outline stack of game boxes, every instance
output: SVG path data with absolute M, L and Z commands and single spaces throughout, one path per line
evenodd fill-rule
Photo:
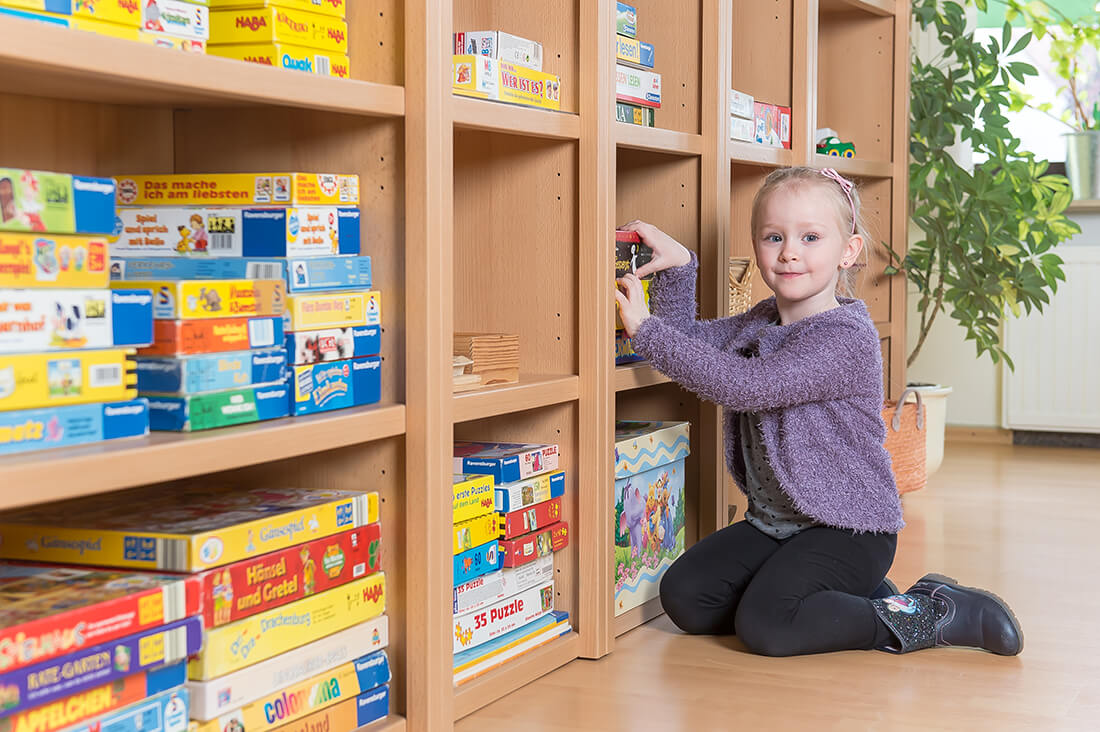
M 638 268 L 650 261 L 652 257 L 652 250 L 643 243 L 637 233 L 628 231 L 616 231 L 616 278 L 622 278 L 625 274 L 636 272 Z M 633 349 L 630 338 L 626 333 L 616 307 L 615 365 L 621 365 L 643 360 Z M 646 304 L 649 305 L 649 288 L 652 277 L 644 277 L 642 283 Z
M 729 99 L 730 127 L 730 139 L 737 141 L 756 143 L 774 147 L 791 148 L 791 108 L 758 101 L 751 95 L 731 88 Z
M 199 652 L 203 638 L 199 584 L 194 578 L 142 573 L 60 567 L 0 561 L 0 729 L 31 732 L 111 730 L 115 732 L 184 732 L 188 724 L 190 695 L 186 687 L 188 656 Z
M 114 285 L 141 283 L 156 293 L 157 332 L 155 345 L 138 353 L 138 389 L 152 396 L 152 429 L 202 429 L 271 418 L 312 413 L 377 402 L 381 393 L 381 294 L 371 290 L 371 260 L 360 254 L 359 184 L 357 175 L 279 173 L 255 174 L 140 176 L 118 178 L 120 237 L 111 246 Z M 238 202 L 238 207 L 221 207 L 224 202 Z
M 0 15 L 18 17 L 140 42 L 161 47 L 174 48 L 196 53 L 204 53 L 209 32 L 209 0 L 71 0 L 0 0 Z
M 152 342 L 152 299 L 150 291 L 130 288 L 113 292 L 108 289 L 108 237 L 114 226 L 114 185 L 111 180 L 40 171 L 0 168 L 0 455 L 148 434 L 149 412 L 147 401 L 135 398 L 134 348 Z
M 211 0 L 211 28 L 209 54 L 275 67 L 340 78 L 349 78 L 347 0 Z
M 3 558 L 181 573 L 180 581 L 152 599 L 138 601 L 138 618 L 173 608 L 167 619 L 176 618 L 185 599 L 187 614 L 200 614 L 198 639 L 163 651 L 150 641 L 140 644 L 128 664 L 146 666 L 163 656 L 174 660 L 190 655 L 185 696 L 194 728 L 201 732 L 239 729 L 260 732 L 300 725 L 312 715 L 334 720 L 318 729 L 351 730 L 387 715 L 389 703 L 388 624 L 385 614 L 385 577 L 380 571 L 380 529 L 377 493 L 268 487 L 232 491 L 206 480 L 165 491 L 157 486 L 68 502 L 63 509 L 47 505 L 0 515 L 0 554 Z M 181 732 L 187 725 L 188 711 L 185 707 L 182 727 L 126 726 L 126 732 Z M 119 665 L 119 652 L 110 648 L 100 663 L 104 666 Z M 173 665 L 176 694 L 184 679 Z M 153 583 L 151 576 L 140 576 L 136 582 Z M 108 684 L 105 699 L 118 694 Z M 126 585 L 115 579 L 110 587 Z
M 617 2 L 616 51 L 616 117 L 619 122 L 652 127 L 655 123 L 655 110 L 661 108 L 661 75 L 653 71 L 655 63 L 654 47 L 650 44 L 637 39 L 637 13 L 635 8 L 622 2 Z
M 453 94 L 560 111 L 560 77 L 543 71 L 543 49 L 541 43 L 523 38 L 498 30 L 484 31 L 466 31 L 454 33 L 453 81 Z
M 554 610 L 554 553 L 568 545 L 568 525 L 561 517 L 566 474 L 558 468 L 558 446 L 500 443 L 455 442 L 454 491 L 454 684 L 462 684 L 570 631 L 567 613 Z

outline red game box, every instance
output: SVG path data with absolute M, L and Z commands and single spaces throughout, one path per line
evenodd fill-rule
M 560 520 L 562 515 L 562 497 L 559 496 L 548 501 L 542 502 L 526 508 L 499 515 L 500 539 L 512 539 L 548 526 Z
M 568 543 L 568 526 L 566 522 L 558 522 L 543 530 L 511 540 L 499 541 L 499 550 L 503 558 L 503 567 L 508 568 L 521 566 L 541 557 L 564 548 Z

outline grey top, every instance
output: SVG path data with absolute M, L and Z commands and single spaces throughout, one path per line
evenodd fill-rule
M 788 538 L 803 530 L 820 524 L 814 519 L 799 511 L 776 477 L 767 455 L 758 415 L 750 412 L 743 412 L 738 415 L 745 469 L 745 482 L 744 489 L 748 498 L 748 507 L 745 513 L 745 521 L 772 538 L 779 540 Z

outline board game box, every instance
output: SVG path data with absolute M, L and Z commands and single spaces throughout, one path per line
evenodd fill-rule
M 348 7 L 347 0 L 210 0 L 209 4 L 212 9 L 218 10 L 229 9 L 252 8 L 271 6 L 283 7 L 318 13 L 339 18 L 346 18 Z
M 113 235 L 115 216 L 114 206 L 115 186 L 112 180 L 33 170 L 0 168 L 0 230 L 30 232 L 48 232 L 56 234 Z
M 337 78 L 350 78 L 350 61 L 347 55 L 323 50 L 281 43 L 261 43 L 257 44 L 215 45 L 208 47 L 207 54 L 268 66 Z
M 266 612 L 207 631 L 203 649 L 189 664 L 189 679 L 207 681 L 271 658 L 336 632 L 364 622 L 382 614 L 385 609 L 385 573 L 377 573 L 359 580 Z
M 0 412 L 0 455 L 34 451 L 118 439 L 147 436 L 149 432 L 149 405 L 146 399 L 140 398 L 136 400 Z
M 637 13 L 634 7 L 622 2 L 617 2 L 617 15 L 616 32 L 629 38 L 635 38 L 637 30 Z
M 138 350 L 140 356 L 180 356 L 207 353 L 217 353 L 275 347 L 284 342 L 283 321 L 281 315 L 276 317 L 232 318 L 209 320 L 155 320 L 153 324 L 154 345 Z
M 490 514 L 462 522 L 453 526 L 453 554 L 456 555 L 486 543 L 498 537 L 498 524 L 497 515 Z
M 316 330 L 381 324 L 381 293 L 376 291 L 298 294 L 288 297 L 284 319 L 284 329 L 291 332 Z
M 288 293 L 350 289 L 369 289 L 371 285 L 371 258 L 367 256 L 324 256 L 290 259 L 273 257 L 261 258 L 196 258 L 162 257 L 113 259 L 111 263 L 111 278 L 116 281 L 135 280 L 189 279 L 281 279 L 286 281 Z
M 53 407 L 127 400 L 137 397 L 134 349 L 106 349 L 52 354 L 0 354 L 0 411 Z
M 197 578 L 202 588 L 202 613 L 206 629 L 219 627 L 348 583 L 379 571 L 380 567 L 381 526 L 377 522 L 368 525 L 280 550 L 258 557 L 200 573 Z
M 754 101 L 755 142 L 775 147 L 790 149 L 791 145 L 791 112 L 790 108 L 762 102 Z
M 190 694 L 184 686 L 180 685 L 159 693 L 119 711 L 67 730 L 64 732 L 185 732 L 189 728 L 188 713 Z
M 276 689 L 282 689 L 298 683 L 310 677 L 352 661 L 362 654 L 380 650 L 388 646 L 388 616 L 381 616 L 328 636 L 242 670 L 204 682 L 188 681 L 187 686 L 192 696 L 191 716 L 202 723 L 261 699 Z
M 527 624 L 474 648 L 455 654 L 453 661 L 455 686 L 463 684 L 523 654 L 548 643 L 572 631 L 568 618 L 568 613 L 561 611 L 551 611 L 545 615 Z
M 454 474 L 483 474 L 492 475 L 497 484 L 508 483 L 525 479 L 544 472 L 553 471 L 558 468 L 559 450 L 558 445 L 454 441 Z
M 109 280 L 108 267 L 108 244 L 106 238 L 83 236 L 0 231 L 0 288 L 40 288 L 89 289 L 106 287 Z
M 616 98 L 620 101 L 655 108 L 660 108 L 662 99 L 661 90 L 661 75 L 651 71 L 631 67 L 621 64 L 616 64 Z
M 453 33 L 455 55 L 480 55 L 509 62 L 538 71 L 542 70 L 543 47 L 540 43 L 526 39 L 501 31 L 469 31 Z
M 8 715 L 45 704 L 140 673 L 167 665 L 180 664 L 202 647 L 203 627 L 200 617 L 192 617 L 133 635 L 85 648 L 67 655 L 26 668 L 0 674 L 0 714 Z
M 0 290 L 0 353 L 26 353 L 47 351 L 133 347 L 144 347 L 153 343 L 152 294 L 145 290 L 95 290 Z
M 324 15 L 287 8 L 267 6 L 213 11 L 210 18 L 210 34 L 221 45 L 268 43 L 284 43 L 346 54 L 348 50 L 347 24 L 343 18 Z
M 455 587 L 500 568 L 499 542 L 494 539 L 482 545 L 455 555 L 453 560 L 454 572 L 453 581 Z
M 380 354 L 381 346 L 381 327 L 376 325 L 336 328 L 288 333 L 286 339 L 286 348 L 292 364 L 296 366 L 358 358 Z
M 455 587 L 453 609 L 455 615 L 470 613 L 535 586 L 535 585 L 552 580 L 554 576 L 554 561 L 551 554 L 519 567 L 498 570 Z
M 145 2 L 142 11 L 142 29 L 149 31 L 159 32 L 178 37 L 206 41 L 210 36 L 209 9 L 201 4 L 195 4 L 189 0 L 155 0 L 155 2 Z
M 278 172 L 277 173 L 132 175 L 115 177 L 118 206 L 151 206 L 169 205 L 184 206 L 313 205 L 355 205 L 359 203 L 359 177 L 355 175 L 324 173 Z
M 85 565 L 191 572 L 230 564 L 378 521 L 378 494 L 346 491 L 264 487 L 224 489 L 202 481 L 174 487 L 169 493 L 156 486 L 67 501 L 63 513 L 54 505 L 37 506 L 0 514 L 0 555 L 5 558 Z
M 655 127 L 655 110 L 650 107 L 644 107 L 616 101 L 616 121 L 640 126 Z
M 244 387 L 280 383 L 286 380 L 288 372 L 287 354 L 285 347 L 272 349 L 192 356 L 177 358 L 160 358 L 138 357 L 137 362 L 137 387 L 140 393 L 191 395 Z
M 453 650 L 456 654 L 475 647 L 536 620 L 553 609 L 554 591 L 554 584 L 551 580 L 494 604 L 487 608 L 476 612 L 454 617 L 454 639 Z
M 453 521 L 456 524 L 494 512 L 494 483 L 492 476 L 482 475 L 453 475 Z
M 286 417 L 291 415 L 291 387 L 286 381 L 278 384 L 248 387 L 188 396 L 151 395 L 149 399 L 150 417 L 150 430 L 158 431 L 193 432 Z
M 506 61 L 480 55 L 454 55 L 453 60 L 452 92 L 457 95 L 511 103 L 553 110 L 560 110 L 560 80 L 558 76 Z
M 381 400 L 381 358 L 376 355 L 351 360 L 328 362 L 293 367 L 292 379 L 293 383 L 292 413 L 297 416 L 375 403 Z
M 498 485 L 495 488 L 494 502 L 496 511 L 505 514 L 532 506 L 555 498 L 564 495 L 565 485 L 565 472 L 560 470 L 551 473 L 543 474 L 524 480 Z
M 634 351 L 630 338 L 626 335 L 625 331 L 620 330 L 616 331 L 614 356 L 616 365 L 623 365 L 631 363 L 643 361 L 645 359 Z
M 132 573 L 0 561 L 0 675 L 93 646 L 198 614 L 202 608 L 200 585 L 194 578 L 144 573 Z
M 616 238 L 615 271 L 616 278 L 620 278 L 629 273 L 635 273 L 639 267 L 649 263 L 652 259 L 652 249 L 643 243 L 640 236 L 636 232 L 616 230 L 615 234 Z
M 635 65 L 647 69 L 653 69 L 655 64 L 655 50 L 653 45 L 621 34 L 616 34 L 616 57 L 619 62 Z
M 506 568 L 520 566 L 531 562 L 540 557 L 547 556 L 567 546 L 569 537 L 568 523 L 560 521 L 544 529 L 512 540 L 500 540 L 500 551 L 502 566 Z
M 389 715 L 389 685 L 387 684 L 359 695 L 354 699 L 350 699 L 286 725 L 276 728 L 276 732 L 318 732 L 344 730 L 358 730 Z
M 562 519 L 562 498 L 558 497 L 544 502 L 538 503 L 528 508 L 518 510 L 505 514 L 498 514 L 497 519 L 498 538 L 503 539 L 512 539 L 548 526 Z
M 74 17 L 85 17 L 96 20 L 128 26 L 137 27 L 141 26 L 141 15 L 140 4 L 131 0 L 72 0 L 72 13 Z
M 729 95 L 729 114 L 734 117 L 750 120 L 754 119 L 755 101 L 752 95 L 731 88 Z
M 282 315 L 287 302 L 286 283 L 281 280 L 233 279 L 235 280 L 133 281 L 111 283 L 112 289 L 145 289 L 153 291 L 153 314 L 156 319 L 176 320 L 268 316 Z

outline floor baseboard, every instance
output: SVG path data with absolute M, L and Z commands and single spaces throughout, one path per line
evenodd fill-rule
M 945 430 L 945 443 L 993 444 L 998 445 L 1013 445 L 1013 431 L 995 427 L 967 426 L 963 425 L 946 425 Z

